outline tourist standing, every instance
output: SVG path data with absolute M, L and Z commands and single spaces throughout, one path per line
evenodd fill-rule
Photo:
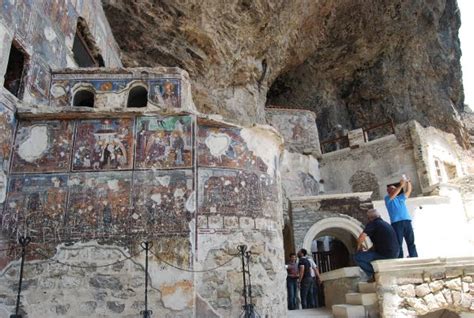
M 409 257 L 416 257 L 418 256 L 415 244 L 414 232 L 412 226 L 411 217 L 406 206 L 405 202 L 412 192 L 412 185 L 410 180 L 404 175 L 399 184 L 395 185 L 387 185 L 387 194 L 384 198 L 386 207 L 390 217 L 391 224 L 396 234 L 399 245 L 399 252 L 398 257 L 403 259 L 403 239 L 405 239 L 408 249 Z M 406 191 L 402 191 L 406 185 Z
M 302 307 L 303 309 L 310 308 L 311 302 L 308 302 L 308 300 L 314 299 L 313 294 L 313 289 L 314 279 L 311 275 L 312 267 L 310 261 L 306 257 L 307 253 L 306 249 L 301 249 L 298 253 L 299 260 L 298 264 L 299 272 L 299 278 L 298 283 L 300 290 L 300 295 Z
M 295 253 L 291 253 L 289 262 L 286 264 L 287 274 L 287 281 L 288 303 L 288 309 L 293 310 L 297 309 L 297 287 L 298 283 L 299 273 L 297 258 Z

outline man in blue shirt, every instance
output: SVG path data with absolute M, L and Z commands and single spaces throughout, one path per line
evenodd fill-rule
M 384 198 L 386 207 L 390 217 L 391 224 L 396 233 L 399 244 L 399 258 L 403 258 L 403 251 L 402 247 L 403 239 L 405 239 L 410 257 L 416 257 L 418 256 L 415 244 L 414 233 L 411 221 L 411 217 L 406 206 L 405 202 L 412 192 L 412 186 L 410 180 L 405 177 L 403 177 L 399 184 L 389 185 L 387 187 L 387 194 Z M 406 190 L 403 194 L 402 189 L 406 186 Z
M 357 239 L 357 247 L 358 253 L 355 254 L 354 259 L 357 264 L 369 276 L 369 282 L 374 281 L 374 270 L 371 264 L 371 262 L 376 260 L 396 258 L 398 255 L 399 247 L 395 232 L 391 226 L 381 218 L 377 210 L 372 209 L 367 212 L 368 222 L 364 230 Z M 373 248 L 368 251 L 363 251 L 363 245 L 368 235 L 373 243 Z

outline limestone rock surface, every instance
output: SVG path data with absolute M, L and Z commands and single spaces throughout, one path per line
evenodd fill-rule
M 264 108 L 267 103 L 288 105 L 314 110 L 317 114 L 320 133 L 323 138 L 328 137 L 336 124 L 350 129 L 382 122 L 390 117 L 400 123 L 414 118 L 425 125 L 431 125 L 453 133 L 460 137 L 464 134 L 458 114 L 463 108 L 463 93 L 459 58 L 461 53 L 457 34 L 461 22 L 456 0 L 414 1 L 371 0 L 300 1 L 267 0 L 201 1 L 197 0 L 177 1 L 166 0 L 158 1 L 147 0 L 137 1 L 103 0 L 105 11 L 122 51 L 124 64 L 128 66 L 178 66 L 188 71 L 192 80 L 193 98 L 200 112 L 221 114 L 225 117 L 245 124 L 264 121 Z

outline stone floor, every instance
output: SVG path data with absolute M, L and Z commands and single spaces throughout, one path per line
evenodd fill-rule
M 288 311 L 288 318 L 332 318 L 333 316 L 331 310 L 326 308 L 318 308 L 316 309 L 312 309 L 296 310 Z

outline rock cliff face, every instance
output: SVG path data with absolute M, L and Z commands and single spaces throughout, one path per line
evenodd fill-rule
M 392 118 L 397 122 L 415 119 L 426 125 L 432 125 L 461 136 L 457 113 L 463 109 L 463 94 L 459 59 L 460 51 L 457 33 L 460 23 L 456 0 L 410 1 L 373 0 L 369 1 L 282 1 L 257 0 L 213 1 L 157 1 L 145 0 L 136 2 L 103 0 L 105 11 L 123 53 L 123 63 L 128 66 L 178 66 L 188 71 L 193 82 L 193 97 L 198 109 L 206 113 L 217 113 L 241 123 L 264 122 L 264 104 L 273 103 L 314 110 L 317 114 L 321 137 L 328 137 L 336 124 L 351 128 L 373 124 Z

